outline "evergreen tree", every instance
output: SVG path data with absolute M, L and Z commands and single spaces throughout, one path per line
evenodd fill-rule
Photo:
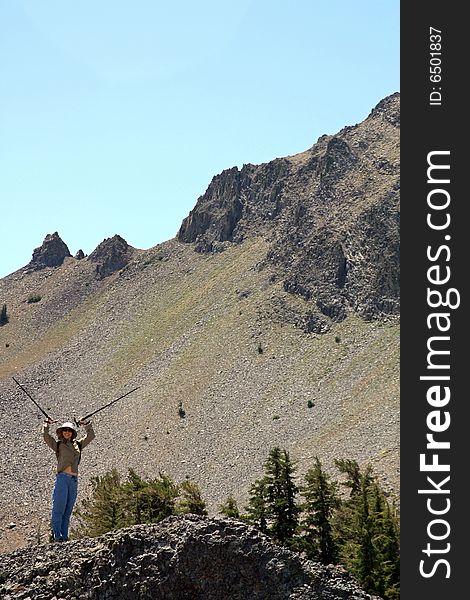
M 356 577 L 366 592 L 382 596 L 387 600 L 396 600 L 399 596 L 399 543 L 398 520 L 391 509 L 383 492 L 372 474 L 371 468 L 367 467 L 365 473 L 361 473 L 356 461 L 335 461 L 338 467 L 348 478 L 343 484 L 350 489 L 350 497 L 343 502 L 335 517 L 335 529 L 340 550 L 340 561 L 352 575 Z
M 274 541 L 282 545 L 291 545 L 298 525 L 298 517 L 299 509 L 296 503 L 296 496 L 298 489 L 293 480 L 294 467 L 286 450 L 275 447 L 270 452 L 265 467 L 266 492 L 268 500 L 269 514 L 271 522 L 269 532 Z
M 90 498 L 85 498 L 81 504 L 81 508 L 77 508 L 75 513 L 79 520 L 80 524 L 74 531 L 74 535 L 83 536 L 95 537 L 110 531 L 133 524 L 128 519 L 125 504 L 125 497 L 123 492 L 119 472 L 114 469 L 102 476 L 96 476 L 91 479 L 92 490 Z
M 122 482 L 118 471 L 114 469 L 102 476 L 92 478 L 92 492 L 90 497 L 84 499 L 76 512 L 80 524 L 74 531 L 74 535 L 94 537 L 115 529 L 143 523 L 157 522 L 175 513 L 175 500 L 179 493 L 178 487 L 169 476 L 160 473 L 158 478 L 151 480 L 143 480 L 133 469 L 129 470 L 127 482 Z
M 123 490 L 126 500 L 126 506 L 130 519 L 133 524 L 157 522 L 175 513 L 175 500 L 178 495 L 178 486 L 174 484 L 171 478 L 167 475 L 160 473 L 158 478 L 145 481 L 133 470 L 129 469 L 128 480 L 123 486 Z
M 230 495 L 219 507 L 220 514 L 224 515 L 230 518 L 240 518 L 240 514 L 236 500 Z
M 313 467 L 307 471 L 305 478 L 306 485 L 300 490 L 306 501 L 302 506 L 303 516 L 300 526 L 301 536 L 298 544 L 300 549 L 304 551 L 310 559 L 319 561 L 325 564 L 335 563 L 337 558 L 338 550 L 332 527 L 331 520 L 335 509 L 339 507 L 340 502 L 337 491 L 337 482 L 331 482 L 329 476 L 323 471 L 319 458 L 315 457 Z
M 299 509 L 296 504 L 296 496 L 298 489 L 293 480 L 294 468 L 287 451 L 275 446 L 269 453 L 265 466 L 265 474 L 264 478 L 255 482 L 251 489 L 251 495 L 244 519 L 256 526 L 259 530 L 268 535 L 277 543 L 281 545 L 292 545 L 298 524 L 298 517 Z
M 5 324 L 8 322 L 7 305 L 5 304 L 3 304 L 0 313 L 0 326 Z
M 248 505 L 245 508 L 246 514 L 241 516 L 243 519 L 254 526 L 260 531 L 265 534 L 268 534 L 268 517 L 267 496 L 266 483 L 265 479 L 255 481 L 255 482 L 250 489 L 250 496 Z
M 400 596 L 400 562 L 399 523 L 398 516 L 394 507 L 390 505 L 378 486 L 377 494 L 380 499 L 376 506 L 375 517 L 377 526 L 374 541 L 376 545 L 379 557 L 381 590 L 380 593 L 386 600 L 398 600 Z
M 378 592 L 381 586 L 380 577 L 381 576 L 377 550 L 373 542 L 375 526 L 374 518 L 370 510 L 370 505 L 368 484 L 365 478 L 361 479 L 361 488 L 356 501 L 357 511 L 357 553 L 353 561 L 354 569 L 359 580 L 367 591 Z
M 361 487 L 361 479 L 363 476 L 360 471 L 360 468 L 358 464 L 355 460 L 347 459 L 338 459 L 340 460 L 335 460 L 335 464 L 340 471 L 341 472 L 350 478 L 342 484 L 349 488 L 351 496 L 359 494 Z M 370 468 L 369 471 L 369 477 L 370 475 Z
M 180 484 L 181 497 L 177 506 L 177 511 L 182 514 L 187 514 L 189 513 L 199 515 L 207 515 L 206 504 L 204 500 L 202 499 L 200 489 L 196 483 L 187 479 Z

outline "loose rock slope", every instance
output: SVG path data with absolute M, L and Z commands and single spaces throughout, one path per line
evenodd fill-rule
M 90 256 L 72 255 L 57 233 L 47 237 L 29 265 L 0 280 L 0 305 L 7 304 L 8 322 L 0 327 L 0 432 L 5 450 L 0 461 L 0 552 L 45 540 L 54 472 L 54 456 L 40 438 L 42 415 L 11 379 L 16 377 L 53 418 L 66 420 L 88 413 L 138 385 L 140 390 L 95 418 L 96 440 L 83 452 L 79 497 L 85 497 L 91 477 L 115 467 L 125 476 L 130 467 L 146 478 L 164 471 L 179 481 L 189 477 L 199 484 L 212 516 L 228 495 L 233 495 L 243 509 L 251 483 L 261 475 L 268 450 L 278 444 L 291 452 L 300 479 L 317 456 L 334 475 L 334 458 L 352 458 L 363 464 L 371 463 L 385 488 L 396 498 L 399 486 L 399 326 L 397 317 L 398 123 L 398 95 L 381 101 L 364 122 L 321 139 L 306 153 L 219 174 L 198 202 L 176 238 L 144 251 L 131 247 L 118 235 L 103 241 Z M 186 415 L 182 418 L 178 410 L 181 402 Z

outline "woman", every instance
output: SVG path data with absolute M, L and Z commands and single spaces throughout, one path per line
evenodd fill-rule
M 49 432 L 49 425 L 54 422 L 49 419 L 44 422 L 43 431 L 44 441 L 55 453 L 58 461 L 56 478 L 52 498 L 52 511 L 51 522 L 54 541 L 60 542 L 68 540 L 69 522 L 77 495 L 78 479 L 78 465 L 80 461 L 82 449 L 90 443 L 95 437 L 91 423 L 80 419 L 79 424 L 83 425 L 86 432 L 85 436 L 77 440 L 77 432 L 72 422 L 66 422 L 56 430 L 58 440 L 56 441 Z

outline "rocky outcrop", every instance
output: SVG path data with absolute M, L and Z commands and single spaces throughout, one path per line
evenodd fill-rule
M 72 257 L 67 246 L 60 237 L 56 231 L 54 233 L 46 235 L 42 245 L 33 251 L 32 259 L 27 266 L 27 270 L 38 270 L 49 267 L 56 267 L 62 265 L 66 257 Z
M 251 185 L 250 167 L 248 166 L 239 171 L 237 167 L 225 171 L 221 174 L 214 177 L 205 194 L 200 199 L 197 206 L 183 222 L 178 235 L 180 241 L 189 242 L 196 241 L 203 236 L 215 242 L 232 240 L 234 231 L 241 217 L 243 210 L 243 192 Z
M 322 136 L 310 150 L 296 156 L 279 159 L 259 166 L 246 165 L 240 170 L 235 167 L 216 176 L 182 225 L 177 238 L 184 242 L 196 242 L 195 249 L 203 253 L 221 249 L 221 242 L 238 242 L 249 236 L 264 235 L 271 241 L 266 263 L 276 270 L 273 279 L 282 279 L 286 291 L 303 297 L 308 303 L 307 313 L 299 320 L 307 323 L 305 330 L 321 333 L 326 331 L 332 321 L 341 321 L 353 310 L 368 320 L 399 313 L 399 93 L 380 101 L 363 123 L 345 128 L 333 136 Z
M 102 279 L 124 268 L 129 262 L 132 256 L 134 250 L 120 235 L 116 235 L 111 238 L 104 239 L 98 246 L 89 256 L 87 260 L 95 264 L 96 275 L 97 279 Z
M 44 600 L 54 598 L 85 598 L 89 600 L 135 600 L 257 600 L 372 600 L 371 596 L 362 591 L 347 573 L 340 568 L 331 566 L 326 567 L 303 559 L 294 553 L 276 546 L 253 528 L 231 519 L 213 519 L 189 515 L 178 517 L 170 517 L 159 524 L 137 526 L 110 533 L 98 538 L 51 545 L 38 546 L 3 555 L 0 570 L 0 596 L 6 600 L 19 599 Z
M 198 242 L 196 248 L 200 251 L 213 251 L 219 249 L 221 241 L 240 242 L 248 235 L 265 230 L 267 223 L 275 219 L 282 209 L 282 189 L 290 170 L 289 162 L 285 159 L 278 159 L 260 166 L 248 164 L 239 170 L 236 166 L 226 170 L 213 178 L 205 194 L 199 198 L 195 207 L 183 222 L 178 233 L 178 239 L 183 242 Z

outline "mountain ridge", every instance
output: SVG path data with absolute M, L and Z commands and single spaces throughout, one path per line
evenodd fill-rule
M 248 165 L 241 179 L 233 169 L 218 179 L 195 206 L 192 226 L 188 220 L 175 238 L 147 250 L 132 249 L 119 235 L 104 241 L 93 253 L 80 259 L 65 255 L 60 265 L 21 269 L 0 280 L 0 301 L 7 304 L 9 319 L 0 329 L 0 429 L 11 450 L 0 468 L 0 548 L 5 551 L 31 542 L 39 523 L 47 524 L 54 459 L 39 437 L 41 415 L 10 379 L 14 375 L 49 413 L 64 420 L 87 413 L 139 385 L 140 391 L 96 418 L 97 440 L 83 453 L 81 494 L 85 494 L 91 477 L 115 466 L 124 474 L 129 466 L 147 476 L 161 469 L 178 479 L 191 478 L 198 482 L 213 514 L 230 493 L 243 505 L 251 483 L 259 476 L 269 447 L 282 444 L 291 452 L 301 476 L 317 454 L 329 470 L 335 458 L 352 457 L 362 464 L 371 462 L 388 492 L 396 497 L 399 486 L 398 261 L 398 95 L 381 101 L 362 124 L 345 128 L 335 136 L 323 136 L 309 151 L 260 165 Z M 177 412 L 181 402 L 187 415 L 182 419 Z M 243 211 L 238 214 L 242 191 L 245 195 Z M 28 303 L 31 294 L 41 300 Z

